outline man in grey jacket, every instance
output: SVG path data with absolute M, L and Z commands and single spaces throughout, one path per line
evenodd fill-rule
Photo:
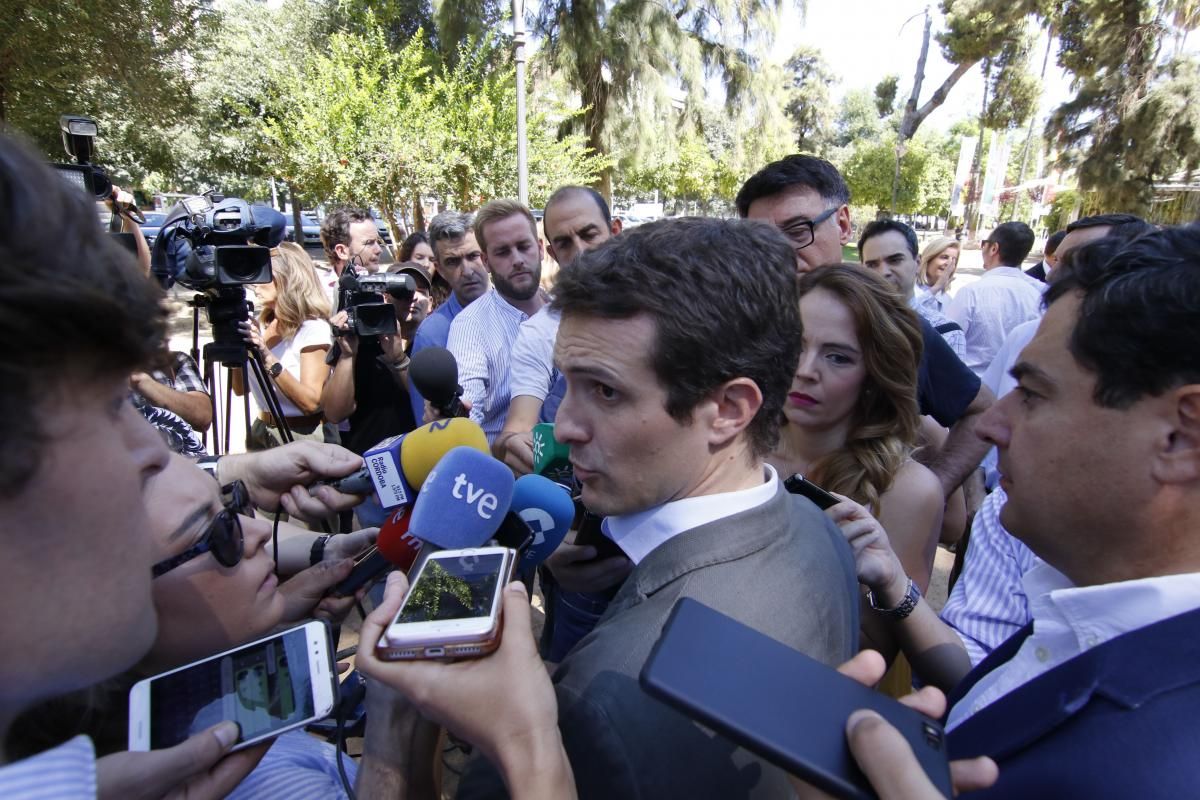
M 800 329 L 793 251 L 780 233 L 764 223 L 686 218 L 644 225 L 589 252 L 560 272 L 553 305 L 563 313 L 554 358 L 569 387 L 556 419 L 556 437 L 571 446 L 571 460 L 588 508 L 607 517 L 605 531 L 635 565 L 595 628 L 571 650 L 554 675 L 562 734 L 582 798 L 788 797 L 790 789 L 782 772 L 645 695 L 636 678 L 677 599 L 694 598 L 828 664 L 836 665 L 857 651 L 857 585 L 850 550 L 837 530 L 810 501 L 789 495 L 764 457 L 775 444 L 791 373 L 799 355 Z M 460 785 L 460 796 L 492 796 L 503 791 L 495 774 L 478 762 Z

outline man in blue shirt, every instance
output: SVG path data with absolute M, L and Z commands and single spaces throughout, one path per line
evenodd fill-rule
M 489 290 L 490 284 L 488 272 L 473 230 L 473 215 L 454 211 L 445 211 L 435 216 L 431 222 L 427 232 L 437 271 L 453 289 L 447 300 L 420 325 L 414 337 L 412 355 L 430 346 L 446 348 L 451 321 L 469 304 Z M 419 425 L 424 417 L 424 399 L 413 385 L 409 389 L 415 419 Z

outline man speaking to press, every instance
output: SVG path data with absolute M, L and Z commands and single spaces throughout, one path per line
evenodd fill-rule
M 569 652 L 554 675 L 561 732 L 581 797 L 750 798 L 791 796 L 784 773 L 643 694 L 636 678 L 677 599 L 690 596 L 832 666 L 857 651 L 857 587 L 852 557 L 841 534 L 811 502 L 788 494 L 764 458 L 776 441 L 792 368 L 799 356 L 800 330 L 794 256 L 783 235 L 762 223 L 685 218 L 644 225 L 585 254 L 560 272 L 552 306 L 562 312 L 554 359 L 567 382 L 567 392 L 556 417 L 555 436 L 571 448 L 571 461 L 587 507 L 608 517 L 604 529 L 635 565 L 595 628 Z M 459 784 L 462 798 L 503 794 L 498 775 L 478 761 Z

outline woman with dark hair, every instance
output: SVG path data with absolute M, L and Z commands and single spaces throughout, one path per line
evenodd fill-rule
M 421 265 L 431 276 L 430 298 L 431 302 L 430 313 L 446 300 L 451 290 L 449 284 L 437 270 L 435 254 L 426 234 L 419 231 L 411 234 L 405 239 L 400 248 L 397 263 L 414 261 Z
M 918 438 L 917 374 L 923 346 L 918 318 L 881 278 L 856 265 L 838 265 L 815 270 L 800 276 L 800 312 L 803 328 L 801 353 L 784 410 L 786 420 L 779 444 L 769 460 L 783 476 L 799 473 L 826 490 L 849 498 L 870 508 L 890 534 L 892 546 L 922 592 L 927 588 L 939 535 L 944 501 L 939 482 L 932 472 L 912 458 Z M 863 597 L 862 647 L 880 650 L 889 661 L 899 650 Z

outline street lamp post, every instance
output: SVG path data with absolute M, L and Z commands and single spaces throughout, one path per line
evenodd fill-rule
M 518 191 L 518 199 L 523 205 L 528 205 L 528 174 L 525 107 L 525 27 L 523 13 L 523 0 L 512 0 L 513 10 L 514 56 L 516 71 L 517 135 Z

